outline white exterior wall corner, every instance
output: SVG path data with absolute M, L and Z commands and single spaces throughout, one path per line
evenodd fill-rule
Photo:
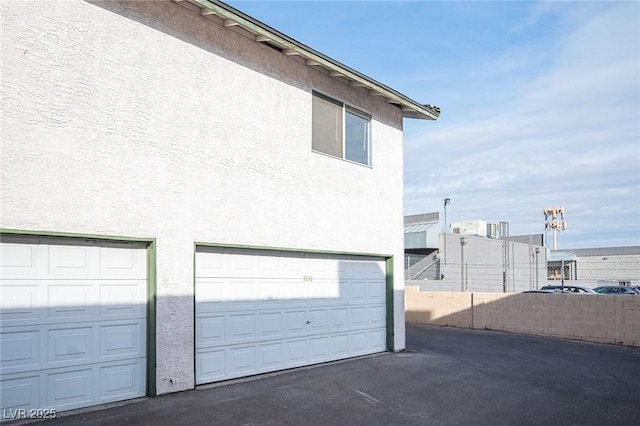
M 2 228 L 135 237 L 152 237 L 157 239 L 157 390 L 160 394 L 194 387 L 193 320 L 193 241 L 353 253 L 375 253 L 394 255 L 394 316 L 395 350 L 404 349 L 402 173 L 402 111 L 361 89 L 350 87 L 276 51 L 252 41 L 170 2 L 91 2 L 79 0 L 43 2 L 0 2 L 2 25 L 2 171 L 1 180 Z M 311 90 L 319 90 L 372 114 L 372 168 L 366 167 L 311 152 Z

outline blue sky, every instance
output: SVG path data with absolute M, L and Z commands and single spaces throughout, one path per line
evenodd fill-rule
M 226 2 L 299 41 L 419 101 L 440 106 L 443 113 L 438 121 L 405 120 L 404 214 L 441 211 L 444 197 L 451 199 L 447 212 L 448 222 L 478 219 L 494 222 L 508 221 L 512 235 L 544 232 L 544 206 L 565 206 L 567 230 L 558 235 L 558 249 L 640 245 L 640 2 L 590 1 L 575 2 L 475 1 L 240 1 Z

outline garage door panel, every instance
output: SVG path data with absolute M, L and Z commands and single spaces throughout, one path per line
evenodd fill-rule
M 309 321 L 309 325 L 311 329 L 310 332 L 324 332 L 328 331 L 329 327 L 329 315 L 330 311 L 327 309 L 322 309 L 320 310 L 309 310 L 307 316 Z
M 323 279 L 337 281 L 339 277 L 339 269 L 337 268 L 338 264 L 334 259 L 331 259 L 326 256 L 319 255 L 316 257 L 309 256 L 306 270 L 308 271 L 307 274 L 313 277 L 314 281 Z
M 306 271 L 308 271 L 307 266 L 307 258 L 301 253 L 283 253 L 279 255 L 284 257 L 282 262 L 283 268 L 283 278 L 290 279 L 297 279 L 302 278 Z
M 316 298 L 311 298 L 297 301 L 294 305 L 300 306 L 301 304 L 307 307 L 312 308 L 323 308 L 340 307 L 344 307 L 349 305 L 348 301 L 344 298 L 339 297 L 333 298 L 320 297 Z
M 283 290 L 282 281 L 276 278 L 265 278 L 255 282 L 256 290 L 256 294 L 255 301 L 269 301 L 285 299 L 286 298 L 285 294 Z
M 384 351 L 386 347 L 386 330 L 381 329 L 379 330 L 370 331 L 367 339 L 369 343 L 369 349 L 375 351 Z
M 366 306 L 359 307 L 354 307 L 350 308 L 348 312 L 349 316 L 349 324 L 348 322 L 350 328 L 356 328 L 363 327 L 367 325 L 367 312 L 368 310 Z
M 367 353 L 368 345 L 368 341 L 367 337 L 368 333 L 365 331 L 360 332 L 351 333 L 349 337 L 349 351 L 351 355 L 357 355 Z
M 285 332 L 287 335 L 298 334 L 302 334 L 306 332 L 307 326 L 307 312 L 304 310 L 300 310 L 296 311 L 289 311 L 284 313 L 285 321 Z
M 227 375 L 226 368 L 226 359 L 227 357 L 225 349 L 216 349 L 218 350 L 200 351 L 196 352 L 196 384 L 206 383 L 224 379 Z
M 326 336 L 315 338 L 308 339 L 308 346 L 309 360 L 313 362 L 324 362 L 330 360 L 330 339 Z
M 231 256 L 228 257 L 228 268 L 227 272 L 229 277 L 254 277 L 257 266 L 257 262 L 255 256 L 250 253 L 246 253 L 238 252 Z
M 229 293 L 230 283 L 225 279 L 221 279 L 203 278 L 198 280 L 198 290 L 195 295 L 196 307 L 200 312 L 205 312 L 217 309 L 218 304 L 230 301 Z
M 142 250 L 123 250 L 119 248 L 98 247 L 99 265 L 99 273 L 101 277 L 139 279 L 146 279 L 146 251 Z
M 41 379 L 45 384 L 44 406 L 48 408 L 54 408 L 58 410 L 68 410 L 95 404 L 97 400 L 101 403 L 111 402 L 140 397 L 144 396 L 146 391 L 146 383 L 143 372 L 146 367 L 145 358 L 131 360 L 105 363 L 98 365 L 92 365 L 57 369 L 41 373 Z
M 37 327 L 15 327 L 9 332 L 4 332 L 0 333 L 0 359 L 2 359 L 0 366 L 0 374 L 4 374 L 38 368 L 40 362 L 38 357 L 40 341 L 41 341 L 40 332 Z
M 102 319 L 109 319 L 112 317 L 116 317 L 120 319 L 129 318 L 140 318 L 146 316 L 146 281 L 119 281 L 117 282 L 106 282 L 99 284 L 99 314 Z
M 50 282 L 48 289 L 48 308 L 47 317 L 48 321 L 54 321 L 63 319 L 72 320 L 87 320 L 98 316 L 98 305 L 94 287 L 91 283 L 85 282 L 78 282 L 70 283 L 63 281 L 61 282 Z
M 317 302 L 325 304 L 328 303 L 335 302 L 339 303 L 344 301 L 344 295 L 341 294 L 341 287 L 338 280 L 320 279 L 312 278 L 313 280 L 312 285 L 305 286 L 308 288 L 306 296 L 311 302 Z
M 257 368 L 260 372 L 275 371 L 284 368 L 283 359 L 283 343 L 279 342 L 262 344 L 257 347 L 257 359 L 258 361 Z
M 345 358 L 349 356 L 349 338 L 347 334 L 341 335 L 335 335 L 331 336 L 330 346 L 332 357 L 332 359 L 338 359 Z
M 236 302 L 244 302 L 258 300 L 258 283 L 252 280 L 237 279 L 233 281 L 233 293 L 229 295 L 227 301 Z
M 50 374 L 47 377 L 47 406 L 56 409 L 70 409 L 89 404 L 94 399 L 93 378 L 93 368 L 87 367 L 87 368 Z
M 378 306 L 369 306 L 367 309 L 367 322 L 369 326 L 374 327 L 384 327 L 386 323 L 386 308 L 383 304 Z
M 276 312 L 261 312 L 257 313 L 258 317 L 258 338 L 273 338 L 282 337 L 284 328 L 283 325 L 283 320 L 284 316 L 282 312 Z
M 369 281 L 366 287 L 367 303 L 385 303 L 386 299 L 386 286 L 384 281 L 380 280 L 376 280 L 372 281 Z
M 42 407 L 40 395 L 40 384 L 41 380 L 40 375 L 34 374 L 28 376 L 11 378 L 11 377 L 6 378 L 3 377 L 0 383 L 2 387 L 2 391 L 0 394 L 0 403 L 4 410 L 26 409 Z
M 2 408 L 54 409 L 63 410 L 83 407 L 113 400 L 122 400 L 146 395 L 146 292 L 146 247 L 141 244 L 99 242 L 34 238 L 24 238 L 29 244 L 10 243 L 18 237 L 2 238 L 3 268 L 11 271 L 10 278 L 3 275 L 0 284 L 2 299 L 0 336 L 2 340 L 1 369 Z M 15 398 L 4 398 L 15 390 Z
M 225 340 L 225 316 L 221 315 L 217 316 L 200 317 L 196 324 L 196 347 L 209 347 L 218 344 L 223 344 Z
M 99 351 L 98 355 L 100 359 L 111 359 L 134 358 L 144 357 L 146 353 L 146 325 L 145 321 L 139 320 L 139 321 L 127 323 L 116 323 L 99 326 L 99 334 L 100 338 Z
M 14 327 L 9 331 L 0 333 L 2 344 L 1 350 L 2 356 L 1 370 L 2 374 L 43 370 L 69 366 L 89 364 L 99 362 L 144 357 L 146 352 L 146 320 L 138 320 L 134 322 L 113 322 L 109 325 L 93 323 L 84 323 L 73 325 Z
M 51 276 L 87 276 L 98 275 L 99 263 L 97 257 L 100 252 L 96 253 L 97 247 L 90 247 L 66 245 L 48 246 L 49 267 L 48 271 Z
M 386 302 L 386 283 L 383 270 L 384 262 L 376 258 L 362 258 L 334 255 L 217 248 L 205 248 L 196 252 L 196 272 L 196 293 L 196 380 L 198 384 L 340 359 L 386 350 L 377 343 L 366 342 L 369 337 L 377 339 L 382 335 L 386 337 Z M 377 332 L 368 335 L 373 327 Z
M 363 304 L 367 302 L 367 281 L 360 281 L 352 280 L 354 281 L 349 281 L 349 285 L 347 287 L 347 295 L 350 303 L 355 304 Z
M 355 304 L 368 304 L 385 303 L 386 299 L 386 282 L 382 280 L 354 281 L 349 282 L 347 289 L 347 293 L 350 303 Z
M 127 319 L 140 319 L 146 317 L 146 282 L 141 280 L 116 283 L 110 281 L 89 283 L 81 281 L 70 284 L 66 281 L 56 281 L 50 283 L 48 290 L 48 304 L 45 310 L 46 315 L 40 323 L 70 323 L 84 321 L 107 321 Z
M 256 347 L 252 346 L 247 346 L 243 347 L 237 347 L 229 349 L 228 354 L 229 360 L 228 364 L 229 368 L 229 373 L 231 377 L 237 377 L 252 374 L 256 372 Z
M 307 347 L 306 340 L 302 339 L 303 340 L 291 340 L 285 342 L 285 364 L 288 368 L 297 366 L 305 365 L 307 360 L 306 353 L 307 355 Z
M 89 362 L 96 356 L 93 345 L 94 331 L 92 326 L 84 327 L 68 327 L 61 329 L 49 329 L 47 335 L 48 346 L 47 351 L 47 364 L 59 364 L 67 361 L 80 362 L 84 361 Z
M 251 313 L 246 314 L 230 315 L 226 316 L 226 322 L 227 338 L 228 342 L 233 342 L 251 340 L 255 340 L 256 334 L 255 314 Z
M 23 278 L 36 277 L 42 274 L 46 269 L 47 265 L 39 260 L 46 260 L 46 256 L 39 254 L 41 247 L 36 245 L 26 244 L 3 244 L 0 253 L 0 275 L 5 278 L 14 278 L 12 277 Z
M 202 279 L 217 277 L 225 277 L 223 270 L 224 255 L 222 253 L 208 252 L 196 252 L 196 276 Z
M 279 256 L 261 256 L 256 259 L 257 263 L 257 272 L 256 276 L 267 279 L 271 278 L 272 279 L 285 278 L 282 273 L 283 267 L 282 263 L 282 258 Z
M 309 298 L 308 294 L 309 294 L 308 290 L 305 286 L 301 284 L 302 276 L 299 278 L 282 280 L 282 290 L 283 300 L 305 300 Z
M 346 261 L 343 261 L 341 265 L 341 272 L 343 276 L 347 276 L 351 279 L 358 280 L 363 280 L 374 279 L 384 276 L 385 267 L 384 262 L 371 260 L 374 258 L 366 258 L 362 259 L 351 256 L 352 257 L 347 257 Z
M 5 326 L 32 324 L 40 323 L 45 316 L 43 309 L 41 309 L 42 291 L 41 284 L 37 281 L 8 280 L 3 278 L 2 286 L 0 288 L 0 323 Z
M 330 311 L 330 325 L 332 330 L 340 330 L 348 328 L 348 308 L 344 307 L 346 308 L 332 309 Z
M 144 396 L 146 384 L 143 379 L 146 366 L 145 360 L 137 360 L 132 362 L 128 362 L 116 365 L 111 365 L 99 368 L 99 390 L 100 400 L 106 403 L 123 400 L 123 396 L 128 399 Z

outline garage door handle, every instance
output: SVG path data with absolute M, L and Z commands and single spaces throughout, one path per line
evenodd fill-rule
M 312 322 L 308 320 L 307 319 L 306 324 L 310 324 Z

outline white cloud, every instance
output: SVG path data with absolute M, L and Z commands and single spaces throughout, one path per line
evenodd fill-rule
M 442 210 L 442 201 L 446 196 L 452 199 L 447 215 L 454 220 L 479 219 L 510 222 L 512 234 L 544 231 L 543 208 L 549 205 L 565 205 L 569 229 L 560 238 L 560 247 L 583 247 L 629 245 L 640 245 L 640 5 L 636 3 L 615 3 L 605 11 L 592 17 L 558 40 L 547 71 L 516 89 L 510 102 L 488 105 L 472 117 L 446 118 L 446 108 L 440 122 L 420 126 L 422 134 L 409 133 L 405 145 L 405 214 Z M 518 63 L 527 63 L 527 59 L 507 51 L 505 55 L 490 65 L 520 70 Z M 492 88 L 482 87 L 478 92 L 501 91 L 500 85 Z M 554 8 L 546 8 L 533 13 L 554 13 Z M 585 17 L 580 9 L 568 18 Z M 470 92 L 470 103 L 478 103 Z

